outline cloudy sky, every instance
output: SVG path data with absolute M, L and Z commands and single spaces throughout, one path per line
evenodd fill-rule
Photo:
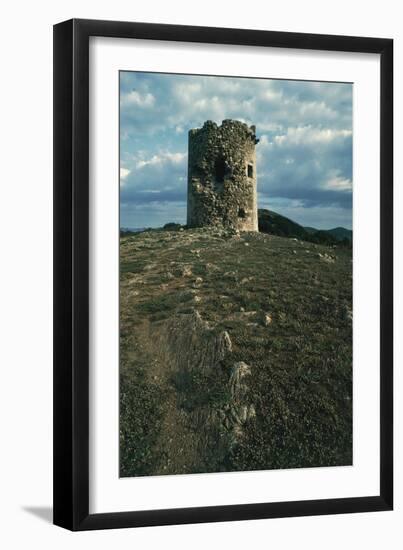
M 120 72 L 120 155 L 121 227 L 158 227 L 170 221 L 185 223 L 186 216 L 187 162 L 187 134 L 189 129 L 199 127 L 208 119 L 220 124 L 223 119 L 232 118 L 256 125 L 260 141 L 257 148 L 258 208 L 269 208 L 302 224 L 324 229 L 339 226 L 351 228 L 352 218 L 352 84 L 162 74 L 152 73 Z

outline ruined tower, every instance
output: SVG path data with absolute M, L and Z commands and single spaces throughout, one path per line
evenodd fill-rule
M 256 128 L 239 121 L 227 119 L 223 121 L 221 127 L 211 121 L 206 121 L 202 128 L 189 130 L 187 225 L 190 227 L 217 226 L 245 231 L 258 231 L 256 175 L 256 161 L 255 146 L 259 141 L 256 137 Z

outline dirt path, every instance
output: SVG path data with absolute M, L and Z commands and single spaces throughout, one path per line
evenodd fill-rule
M 198 438 L 191 426 L 191 418 L 180 405 L 176 389 L 173 382 L 173 378 L 176 372 L 177 365 L 169 360 L 166 345 L 166 322 L 152 323 L 148 322 L 144 330 L 144 340 L 148 355 L 154 358 L 150 364 L 149 373 L 149 379 L 154 383 L 158 383 L 163 397 L 162 408 L 163 418 L 159 435 L 155 450 L 156 455 L 162 457 L 156 469 L 155 475 L 164 474 L 176 474 L 187 473 L 192 470 L 198 462 Z

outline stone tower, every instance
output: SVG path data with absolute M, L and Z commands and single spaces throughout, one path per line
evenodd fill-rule
M 227 119 L 223 121 L 221 127 L 211 121 L 206 121 L 202 128 L 189 130 L 187 223 L 188 227 L 216 226 L 235 229 L 242 231 L 258 231 L 257 204 L 256 156 L 255 147 L 259 140 L 255 137 L 256 128 L 239 121 Z

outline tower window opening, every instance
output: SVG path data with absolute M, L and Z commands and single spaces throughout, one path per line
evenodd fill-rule
M 246 216 L 246 212 L 244 208 L 239 208 L 238 213 L 238 217 L 241 218 L 245 218 Z
M 247 167 L 247 174 L 249 178 L 253 178 L 253 166 L 252 164 L 248 164 Z
M 215 172 L 215 178 L 217 182 L 224 182 L 224 178 L 226 171 L 226 164 L 223 158 L 222 157 L 218 157 L 215 162 L 214 170 Z

